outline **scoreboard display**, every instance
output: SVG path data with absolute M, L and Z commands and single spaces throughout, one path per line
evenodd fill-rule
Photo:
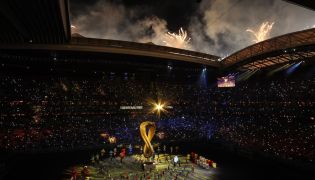
M 235 76 L 229 75 L 230 76 L 226 76 L 218 78 L 217 79 L 217 86 L 220 88 L 231 87 L 235 87 Z

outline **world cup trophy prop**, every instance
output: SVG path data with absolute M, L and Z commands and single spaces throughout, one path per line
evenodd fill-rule
M 146 159 L 150 158 L 153 156 L 154 152 L 153 145 L 152 147 L 151 141 L 155 133 L 156 126 L 154 122 L 147 121 L 140 123 L 140 133 L 142 138 L 144 142 L 143 154 Z M 143 169 L 146 170 L 155 169 L 155 163 L 153 162 L 145 162 L 143 165 Z

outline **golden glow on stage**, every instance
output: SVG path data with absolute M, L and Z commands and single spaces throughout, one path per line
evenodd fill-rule
M 116 137 L 112 136 L 108 138 L 109 143 L 112 144 L 116 143 L 117 141 Z
M 153 147 L 151 143 L 151 141 L 155 133 L 155 131 L 156 127 L 154 122 L 147 121 L 140 123 L 140 133 L 142 138 L 144 142 L 143 154 L 145 158 L 149 158 L 153 156 L 154 151 Z M 147 130 L 148 127 L 148 132 Z
M 212 167 L 215 168 L 217 168 L 217 164 L 216 163 L 212 163 Z

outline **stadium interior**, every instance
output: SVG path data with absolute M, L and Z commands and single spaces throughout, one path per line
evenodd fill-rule
M 152 44 L 109 39 L 91 38 L 71 33 L 70 9 L 71 5 L 68 0 L 48 1 L 32 0 L 28 1 L 2 0 L 0 6 L 0 179 L 191 179 L 314 179 L 315 143 L 315 28 L 310 28 L 270 38 L 239 50 L 226 57 L 222 57 L 197 51 Z M 145 121 L 154 122 L 156 127 L 154 137 L 151 141 L 155 153 L 150 160 L 157 164 L 157 170 L 146 171 L 136 169 L 143 162 L 137 158 L 142 154 L 144 143 L 139 131 L 140 124 Z M 288 1 L 288 3 L 298 4 L 304 8 L 314 9 L 314 3 L 310 1 Z

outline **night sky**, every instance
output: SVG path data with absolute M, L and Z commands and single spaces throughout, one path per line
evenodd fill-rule
M 87 37 L 132 41 L 145 43 L 152 42 L 159 45 L 163 45 L 163 37 L 166 32 L 177 32 L 181 26 L 188 32 L 188 35 L 191 39 L 189 49 L 217 55 L 224 56 L 246 47 L 254 43 L 253 39 L 253 35 L 245 31 L 248 29 L 258 30 L 263 22 L 275 22 L 268 38 L 273 37 L 287 33 L 310 28 L 315 25 L 315 12 L 280 0 L 185 0 L 181 1 L 163 0 L 88 0 L 70 0 L 71 23 L 77 28 L 72 31 Z
M 167 0 L 127 0 L 123 1 L 119 0 L 111 0 L 110 2 L 117 5 L 122 4 L 127 8 L 134 9 L 141 9 L 140 16 L 156 16 L 166 20 L 169 25 L 169 29 L 173 31 L 177 31 L 181 27 L 186 27 L 189 25 L 190 17 L 194 15 L 197 11 L 200 4 L 201 0 L 185 0 L 181 1 Z M 84 13 L 89 10 L 88 7 L 96 5 L 99 1 L 102 2 L 101 0 L 88 0 L 90 1 L 82 0 L 71 0 L 71 14 L 73 18 L 78 16 Z

